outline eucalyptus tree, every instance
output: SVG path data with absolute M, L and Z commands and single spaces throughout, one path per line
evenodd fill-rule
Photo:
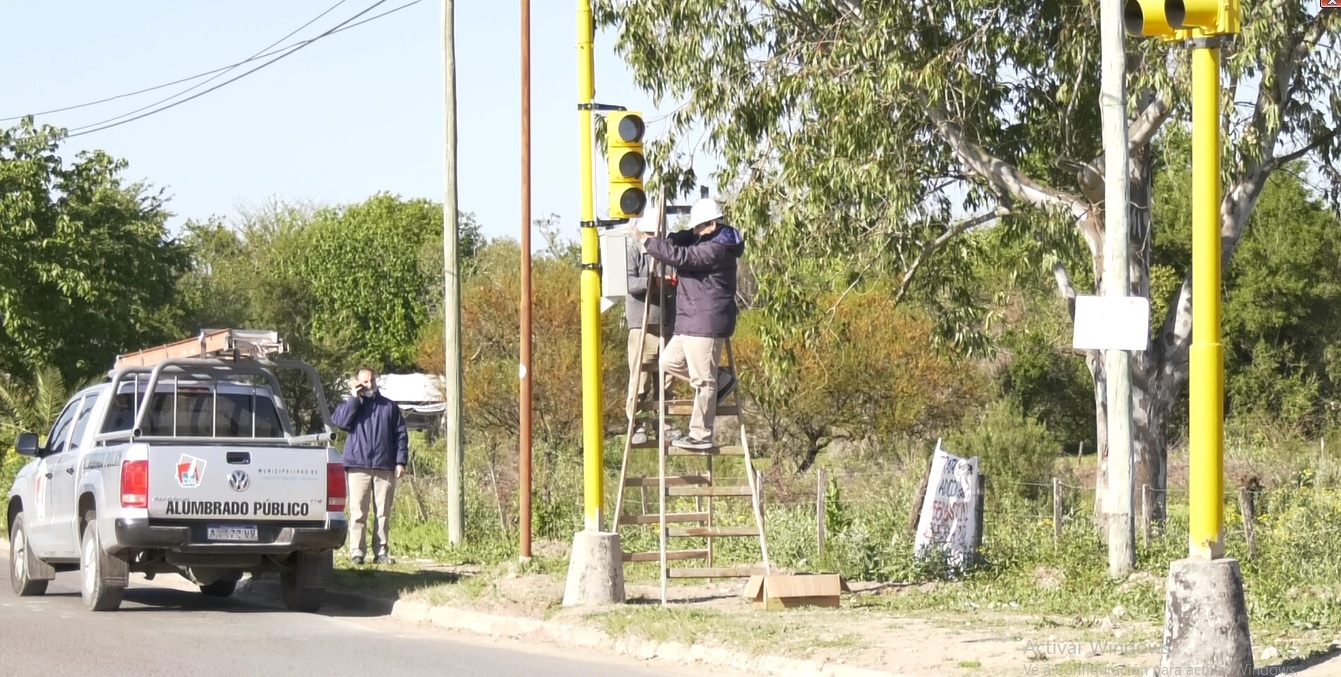
M 697 139 L 725 162 L 721 180 L 733 193 L 733 217 L 755 241 L 761 299 L 777 336 L 786 331 L 811 330 L 819 315 L 796 280 L 792 261 L 840 261 L 849 268 L 881 265 L 902 277 L 899 299 L 911 290 L 944 306 L 942 335 L 964 351 L 987 348 L 980 303 L 956 280 L 974 253 L 974 240 L 961 235 L 977 226 L 995 225 L 1037 245 L 1029 263 L 1050 267 L 1061 298 L 1072 312 L 1078 285 L 1102 291 L 1103 181 L 1098 99 L 1098 3 L 964 0 L 949 3 L 842 0 L 598 0 L 597 22 L 617 30 L 617 50 L 632 69 L 637 84 L 658 98 L 676 101 L 662 140 L 650 150 L 656 172 L 679 189 L 695 181 L 683 167 L 683 142 Z M 1226 144 L 1222 244 L 1227 264 L 1263 186 L 1273 171 L 1312 152 L 1325 168 L 1337 152 L 1334 123 L 1341 111 L 1336 40 L 1341 13 L 1311 14 L 1302 0 L 1243 3 L 1243 32 L 1225 51 Z M 1150 295 L 1152 139 L 1169 119 L 1188 120 L 1188 53 L 1179 44 L 1129 40 L 1129 150 L 1132 155 L 1130 251 L 1132 294 Z M 1132 363 L 1135 481 L 1165 488 L 1167 455 L 1162 422 L 1186 384 L 1191 326 L 1190 278 L 1170 290 L 1166 316 L 1153 319 L 1153 341 Z M 1098 448 L 1106 459 L 1105 376 L 1102 358 L 1095 352 L 1084 356 L 1094 380 Z

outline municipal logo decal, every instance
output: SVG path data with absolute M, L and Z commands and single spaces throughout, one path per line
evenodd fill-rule
M 176 467 L 177 482 L 181 488 L 196 488 L 202 483 L 206 464 L 204 460 L 183 453 Z

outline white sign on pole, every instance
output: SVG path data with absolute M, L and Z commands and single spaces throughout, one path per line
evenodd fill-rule
M 1079 350 L 1114 350 L 1143 351 L 1147 349 L 1149 340 L 1150 308 L 1148 299 L 1137 296 L 1110 297 L 1106 296 L 1077 296 L 1075 306 L 1073 348 Z
M 976 521 L 977 483 L 979 460 L 976 456 L 966 460 L 943 451 L 938 440 L 930 471 L 926 493 L 924 498 L 915 539 L 915 557 L 922 560 L 935 549 L 941 551 L 949 566 L 962 569 L 969 564 L 973 556 L 977 530 L 982 527 Z

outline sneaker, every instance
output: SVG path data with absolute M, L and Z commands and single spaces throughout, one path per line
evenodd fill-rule
M 686 436 L 686 433 L 668 426 L 664 432 L 665 439 L 671 442 L 678 440 Z
M 738 382 L 733 373 L 725 369 L 719 370 L 719 381 L 723 384 L 719 386 L 717 393 L 717 405 L 722 406 L 725 402 L 727 397 L 736 389 Z
M 376 556 L 375 563 L 379 565 L 390 565 L 396 563 L 395 559 L 390 557 L 387 553 Z
M 696 450 L 704 450 L 711 449 L 713 446 L 711 439 L 704 439 L 700 440 L 687 436 L 673 441 L 672 445 L 680 448 Z
M 644 444 L 649 440 L 645 429 L 640 427 L 635 430 L 631 438 L 631 443 L 635 445 Z
M 350 558 L 351 563 L 355 565 L 361 566 L 365 563 L 365 558 L 361 555 L 355 555 Z

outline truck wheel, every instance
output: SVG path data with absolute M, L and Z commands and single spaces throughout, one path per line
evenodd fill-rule
M 23 514 L 19 512 L 10 526 L 11 548 L 10 576 L 12 589 L 15 594 L 21 596 L 35 596 L 45 594 L 49 581 L 31 578 L 32 571 L 29 565 L 30 558 L 29 547 L 26 535 L 26 527 Z
M 325 588 L 302 587 L 297 572 L 287 571 L 281 574 L 281 585 L 283 600 L 286 608 L 293 611 L 308 613 L 315 613 L 322 607 L 324 602 Z
M 201 593 L 207 596 L 224 598 L 229 597 L 234 594 L 238 581 L 236 580 L 221 579 L 209 584 L 199 586 Z
M 125 588 L 108 584 L 108 557 L 101 548 L 92 514 L 87 519 L 83 534 L 81 552 L 81 594 L 87 608 L 91 611 L 107 611 L 119 609 Z

